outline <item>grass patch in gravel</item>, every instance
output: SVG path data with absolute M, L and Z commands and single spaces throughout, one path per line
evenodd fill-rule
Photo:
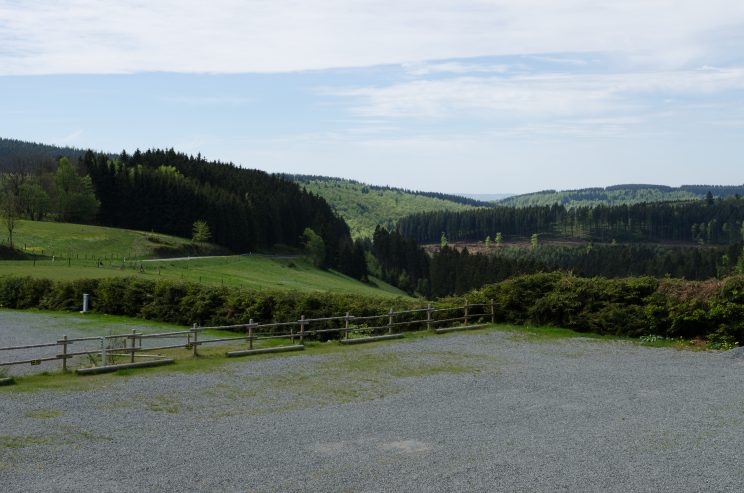
M 64 414 L 63 411 L 56 409 L 39 409 L 25 412 L 24 415 L 26 417 L 43 420 L 55 418 L 60 417 Z
M 479 373 L 484 369 L 484 360 L 493 361 L 487 357 L 445 352 L 392 353 L 373 349 L 368 346 L 351 352 L 339 345 L 320 344 L 319 351 L 329 357 L 308 361 L 291 372 L 242 379 L 239 384 L 231 383 L 219 384 L 205 392 L 212 402 L 218 403 L 218 408 L 212 415 L 215 419 L 233 416 L 259 416 L 280 412 L 305 410 L 305 409 L 380 399 L 403 392 L 406 379 L 446 374 Z
M 62 426 L 47 434 L 37 434 L 13 436 L 0 436 L 0 448 L 11 449 L 15 449 L 36 446 L 63 445 L 75 445 L 88 442 L 95 441 L 111 440 L 111 437 L 100 435 L 70 426 Z
M 330 360 L 325 363 L 329 368 L 312 373 L 320 382 L 308 383 L 307 375 L 295 375 L 286 382 L 281 380 L 274 382 L 279 388 L 304 381 L 307 387 L 316 387 L 313 392 L 327 396 L 329 401 L 342 402 L 359 398 L 364 395 L 384 394 L 386 390 L 376 391 L 382 380 L 394 378 L 418 377 L 443 373 L 455 373 L 473 370 L 472 355 L 465 356 L 454 353 L 441 354 L 435 363 L 418 360 L 404 360 L 399 356 L 376 353 L 373 358 L 364 347 L 352 348 L 332 342 L 305 341 L 306 351 L 257 355 L 246 358 L 225 358 L 225 351 L 246 348 L 247 344 L 228 346 L 202 346 L 199 350 L 199 357 L 193 358 L 190 352 L 180 349 L 157 351 L 161 355 L 175 359 L 177 364 L 144 369 L 129 369 L 90 378 L 81 378 L 73 373 L 52 372 L 16 377 L 17 386 L 0 387 L 0 392 L 27 392 L 51 390 L 69 391 L 89 389 L 112 384 L 118 379 L 136 376 L 202 372 L 227 371 L 228 366 L 251 360 L 292 357 L 310 353 L 317 355 L 344 353 L 343 357 Z M 458 337 L 465 334 L 480 335 L 495 332 L 507 332 L 510 340 L 536 343 L 579 338 L 589 341 L 621 341 L 644 346 L 685 350 L 702 350 L 706 349 L 689 341 L 661 339 L 646 343 L 634 338 L 588 333 L 553 327 L 529 327 L 501 324 L 496 324 L 465 332 L 437 334 L 424 330 L 405 333 L 405 339 L 374 342 L 371 347 L 410 343 L 425 337 Z M 95 315 L 89 320 L 87 314 L 81 324 L 103 322 L 135 325 L 140 322 L 136 319 L 104 315 Z M 288 339 L 264 340 L 257 347 L 269 347 L 289 344 Z M 210 337 L 229 337 L 237 334 L 224 331 L 213 331 L 204 334 Z M 348 391 L 343 388 L 342 383 L 362 382 L 358 391 Z M 500 344 L 499 339 L 483 340 L 482 344 Z M 164 329 L 176 327 L 168 324 L 161 324 Z M 366 385 L 370 391 L 364 391 Z

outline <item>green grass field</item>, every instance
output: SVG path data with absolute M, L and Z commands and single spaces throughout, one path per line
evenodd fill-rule
M 57 280 L 67 280 L 134 276 L 146 279 L 159 279 L 182 280 L 214 285 L 235 286 L 247 288 L 331 292 L 381 297 L 408 297 L 405 293 L 379 280 L 373 279 L 369 285 L 336 272 L 317 269 L 307 260 L 301 257 L 293 258 L 276 258 L 260 255 L 246 256 L 232 256 L 184 260 L 166 260 L 149 262 L 131 261 L 107 261 L 99 268 L 95 260 L 68 260 L 0 261 L 0 275 L 27 276 Z
M 19 221 L 14 234 L 16 247 L 28 252 L 45 256 L 34 260 L 0 260 L 0 275 L 27 276 L 57 280 L 68 280 L 135 276 L 148 279 L 182 280 L 213 285 L 237 286 L 245 288 L 332 292 L 382 297 L 408 296 L 402 291 L 374 278 L 369 285 L 336 272 L 319 270 L 303 257 L 275 257 L 264 255 L 240 256 L 223 256 L 199 259 L 148 261 L 159 257 L 217 255 L 225 253 L 220 247 L 208 244 L 195 244 L 189 240 L 161 234 L 97 226 L 35 221 Z
M 14 234 L 15 247 L 30 254 L 78 259 L 105 258 L 119 259 L 124 258 L 152 258 L 190 254 L 212 255 L 226 252 L 223 248 L 209 244 L 196 244 L 187 239 L 162 234 L 89 225 L 24 220 L 18 221 Z

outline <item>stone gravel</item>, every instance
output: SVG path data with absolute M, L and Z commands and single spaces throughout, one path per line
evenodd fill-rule
M 308 352 L 233 361 L 204 372 L 140 372 L 107 380 L 86 390 L 24 392 L 0 387 L 0 489 L 7 491 L 382 491 L 741 491 L 744 480 L 744 360 L 720 354 L 643 347 L 626 342 L 573 339 L 541 340 L 511 332 L 488 330 L 357 346 L 331 352 Z

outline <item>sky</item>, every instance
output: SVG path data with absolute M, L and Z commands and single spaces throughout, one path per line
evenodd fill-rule
M 213 0 L 209 2 L 186 0 L 0 0 L 0 136 L 114 152 L 165 147 L 266 171 L 338 176 L 375 184 L 452 193 L 514 193 L 630 183 L 681 184 L 744 184 L 744 2 L 733 0 L 456 0 Z

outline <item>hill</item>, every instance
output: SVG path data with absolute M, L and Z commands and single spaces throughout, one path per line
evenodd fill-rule
M 325 199 L 333 208 L 349 225 L 352 236 L 371 238 L 375 228 L 378 224 L 392 229 L 400 218 L 412 214 L 429 211 L 459 211 L 479 207 L 489 207 L 489 203 L 460 196 L 433 192 L 422 192 L 384 186 L 376 186 L 346 179 L 308 175 L 281 175 L 299 184 L 305 189 Z
M 569 208 L 584 206 L 609 205 L 629 205 L 639 203 L 696 200 L 706 196 L 709 191 L 715 197 L 723 198 L 737 195 L 744 195 L 744 185 L 738 186 L 704 185 L 684 185 L 680 187 L 672 187 L 661 185 L 632 184 L 605 187 L 558 191 L 554 190 L 548 190 L 508 197 L 498 201 L 498 205 L 518 207 L 541 206 L 559 204 Z
M 337 272 L 317 268 L 307 258 L 297 255 L 224 255 L 227 251 L 219 246 L 156 233 L 89 225 L 34 221 L 19 221 L 16 232 L 16 244 L 20 250 L 36 256 L 35 260 L 0 260 L 0 275 L 27 276 L 56 280 L 74 280 L 132 276 L 145 279 L 164 279 L 192 281 L 210 285 L 223 285 L 256 289 L 289 290 L 344 293 L 381 297 L 407 296 L 403 292 L 375 278 L 369 283 L 364 283 Z M 207 258 L 187 258 L 202 255 L 213 255 Z M 170 258 L 181 255 L 186 258 Z
M 20 220 L 17 224 L 14 234 L 16 248 L 25 253 L 38 256 L 80 259 L 138 259 L 206 255 L 223 255 L 230 252 L 226 249 L 210 243 L 192 241 L 182 238 L 157 233 L 98 226 L 55 222 Z
M 85 154 L 85 150 L 69 147 L 63 147 L 0 137 L 0 172 L 19 169 L 35 170 L 41 168 L 49 168 L 56 169 L 57 163 L 60 157 L 66 157 L 72 160 L 76 160 Z
M 118 156 L 5 139 L 0 141 L 0 171 L 2 175 L 3 195 L 14 198 L 5 203 L 12 204 L 18 218 L 51 219 L 61 222 L 82 223 L 162 233 L 182 237 L 190 237 L 196 221 L 204 221 L 208 228 L 208 236 L 214 243 L 236 252 L 246 252 L 283 246 L 302 247 L 306 229 L 312 229 L 322 240 L 321 262 L 324 267 L 335 268 L 361 279 L 367 274 L 362 251 L 354 245 L 347 225 L 322 198 L 303 190 L 296 184 L 276 175 L 176 152 L 172 149 L 123 152 Z
M 99 267 L 96 260 L 72 259 L 68 265 L 67 259 L 24 261 L 9 260 L 0 262 L 0 276 L 30 276 L 36 278 L 56 280 L 76 280 L 127 277 L 133 277 L 138 279 L 188 281 L 215 286 L 232 286 L 250 289 L 310 292 L 327 292 L 388 298 L 407 297 L 405 293 L 379 280 L 371 278 L 369 283 L 364 283 L 335 271 L 327 271 L 316 268 L 312 263 L 303 257 L 285 258 L 260 255 L 251 255 L 155 261 L 123 261 L 119 259 L 104 262 Z

